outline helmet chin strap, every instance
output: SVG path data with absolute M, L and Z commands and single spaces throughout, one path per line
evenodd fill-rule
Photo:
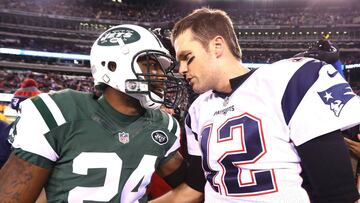
M 130 94 L 132 95 L 128 94 L 131 96 L 135 98 L 140 101 L 141 106 L 147 109 L 153 110 L 158 109 L 160 109 L 161 105 L 160 103 L 155 102 L 150 99 L 148 95 L 138 94 Z M 151 93 L 152 95 L 152 96 L 156 94 Z

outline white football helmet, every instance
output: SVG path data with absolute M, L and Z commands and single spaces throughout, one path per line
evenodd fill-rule
M 158 109 L 163 103 L 166 107 L 175 108 L 184 100 L 187 95 L 184 80 L 180 78 L 175 77 L 172 71 L 176 66 L 175 60 L 164 47 L 158 38 L 150 31 L 142 27 L 135 25 L 125 24 L 112 27 L 100 35 L 100 36 L 93 44 L 90 55 L 91 69 L 95 85 L 106 84 L 139 100 L 143 107 L 149 109 Z M 147 68 L 147 72 L 142 72 L 137 60 L 141 57 Z M 154 62 L 161 66 L 161 74 L 155 73 L 151 70 Z

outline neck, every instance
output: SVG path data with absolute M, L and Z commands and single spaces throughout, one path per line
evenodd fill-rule
M 126 94 L 115 89 L 111 87 L 107 87 L 104 92 L 103 94 L 107 102 L 116 110 L 121 113 L 126 115 L 133 116 L 141 114 L 144 110 L 144 109 L 141 105 L 138 100 L 130 96 L 126 95 Z
M 215 90 L 220 92 L 229 93 L 232 91 L 230 83 L 230 79 L 237 77 L 238 77 L 247 73 L 250 71 L 247 67 L 244 66 L 242 62 L 235 58 L 231 60 L 228 60 L 220 65 L 219 67 L 222 68 L 221 72 L 217 77 L 220 75 L 221 75 L 221 79 L 218 79 L 219 83 L 218 82 L 218 86 Z

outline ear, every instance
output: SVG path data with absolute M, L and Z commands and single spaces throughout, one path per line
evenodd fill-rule
M 217 58 L 221 57 L 224 53 L 225 47 L 225 43 L 224 38 L 220 36 L 217 36 L 212 40 L 213 42 L 214 53 L 216 57 Z

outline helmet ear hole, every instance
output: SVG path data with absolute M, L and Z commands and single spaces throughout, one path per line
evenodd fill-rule
M 110 61 L 107 66 L 108 70 L 112 71 L 113 72 L 116 70 L 117 66 L 116 62 L 112 61 Z

